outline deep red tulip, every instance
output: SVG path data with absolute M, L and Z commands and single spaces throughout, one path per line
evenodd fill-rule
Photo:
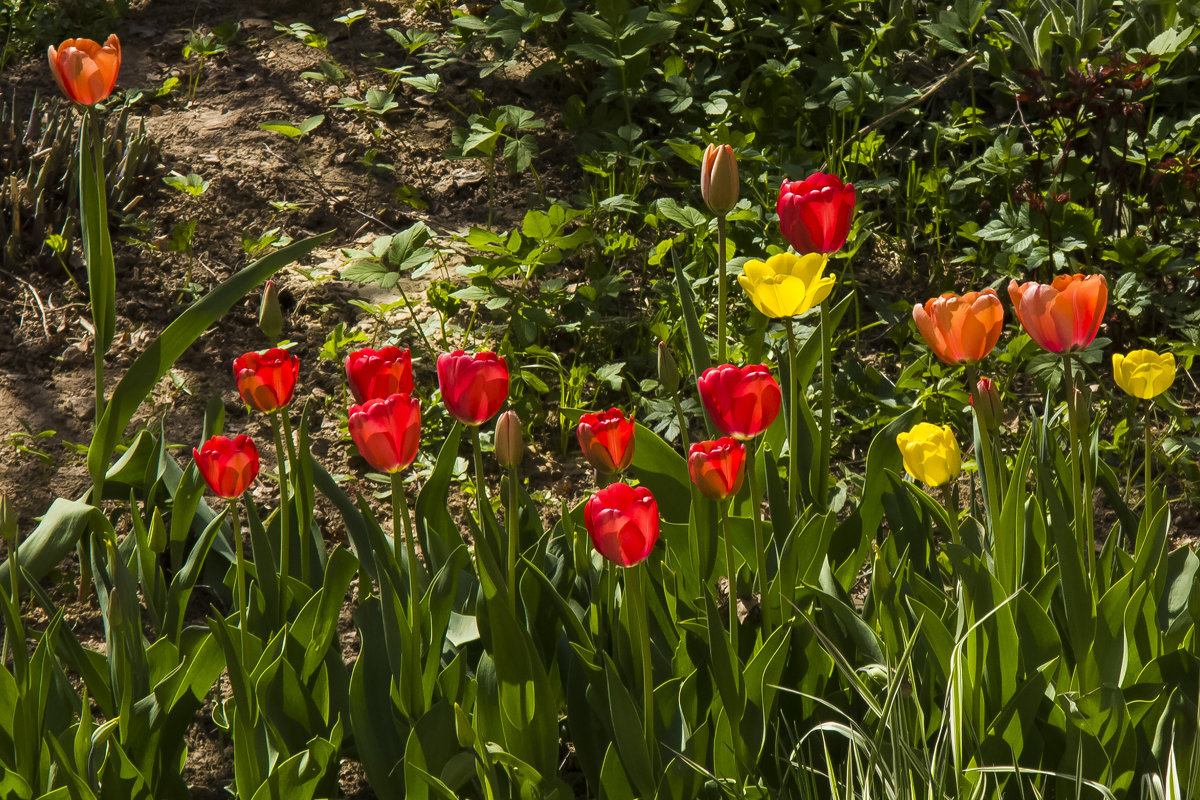
M 444 402 L 451 415 L 467 425 L 479 425 L 491 418 L 498 412 L 507 398 L 509 387 L 509 373 L 505 359 L 490 351 L 468 354 L 461 349 L 452 353 L 439 355 L 437 363 L 438 380 Z
M 780 387 L 765 365 L 752 365 L 742 368 L 727 364 L 705 370 L 697 383 L 704 407 L 711 421 L 722 433 L 740 440 L 748 440 L 769 428 L 779 412 L 782 398 Z
M 803 181 L 783 181 L 777 204 L 782 234 L 799 253 L 830 253 L 842 248 L 848 235 L 855 202 L 855 190 L 852 184 L 845 184 L 836 176 L 815 172 Z
M 292 399 L 298 374 L 299 359 L 282 348 L 272 348 L 263 353 L 251 352 L 237 358 L 233 362 L 234 375 L 241 396 L 246 404 L 262 412 L 270 413 L 288 404 Z
M 593 467 L 603 474 L 613 474 L 624 470 L 631 464 L 634 455 L 635 425 L 631 418 L 627 419 L 620 409 L 612 408 L 604 412 L 583 414 L 577 428 L 577 437 L 584 454 Z
M 356 404 L 350 407 L 348 424 L 351 437 L 364 459 L 376 469 L 389 473 L 399 472 L 409 466 L 415 458 L 420 440 L 420 407 L 418 399 L 406 393 L 395 393 L 385 398 L 373 398 L 360 405 Z
M 226 499 L 236 498 L 244 492 L 258 475 L 260 465 L 257 447 L 247 435 L 242 434 L 232 439 L 222 436 L 213 436 L 199 448 L 193 448 L 194 460 L 200 472 L 213 492 Z
M 691 479 L 705 496 L 714 500 L 722 500 L 737 493 L 742 485 L 745 472 L 745 448 L 742 443 L 730 437 L 723 437 L 714 441 L 703 441 L 692 444 L 689 450 L 688 467 Z
M 61 90 L 71 101 L 84 105 L 92 105 L 105 99 L 112 91 L 116 82 L 121 62 L 121 50 L 118 36 L 110 35 L 103 46 L 89 39 L 67 39 L 56 48 L 52 45 L 48 47 L 47 54 L 51 70 Z
M 623 483 L 615 483 L 593 494 L 585 506 L 585 525 L 596 550 L 613 563 L 627 567 L 638 564 L 650 554 L 658 538 L 660 525 L 657 504 L 651 492 L 643 486 L 633 487 Z
M 414 388 L 410 350 L 389 345 L 377 351 L 370 348 L 364 348 L 351 353 L 345 358 L 345 372 L 350 389 L 358 404 L 370 399 L 385 398 L 395 393 L 411 394 Z

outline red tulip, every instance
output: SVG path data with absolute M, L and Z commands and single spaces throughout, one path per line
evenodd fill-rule
M 360 405 L 352 405 L 349 410 L 349 429 L 351 437 L 364 459 L 376 469 L 389 473 L 399 472 L 409 466 L 415 458 L 420 440 L 420 407 L 418 399 L 406 393 L 395 393 L 385 398 L 373 398 Z
M 815 173 L 802 181 L 783 182 L 777 203 L 781 232 L 798 253 L 830 253 L 842 248 L 848 235 L 855 202 L 855 191 L 852 184 L 843 184 L 837 176 Z
M 633 419 L 627 419 L 620 409 L 612 408 L 604 412 L 583 414 L 577 428 L 577 437 L 583 452 L 588 461 L 602 474 L 613 474 L 624 470 L 631 464 L 634 454 L 635 428 Z
M 698 442 L 691 445 L 688 458 L 688 468 L 691 479 L 705 496 L 714 500 L 722 500 L 737 493 L 742 485 L 745 472 L 745 448 L 742 443 L 730 437 L 723 437 L 717 440 Z
M 414 388 L 410 350 L 388 345 L 379 351 L 369 348 L 364 348 L 351 353 L 345 358 L 345 372 L 351 390 L 357 402 L 361 403 L 368 399 L 385 398 L 396 393 L 411 394 Z
M 117 35 L 110 35 L 103 46 L 89 39 L 69 39 L 62 42 L 57 49 L 51 44 L 47 52 L 51 70 L 61 90 L 71 101 L 84 105 L 92 105 L 105 99 L 112 91 L 116 82 L 121 62 L 121 49 Z
M 593 494 L 585 506 L 585 525 L 596 550 L 608 560 L 621 566 L 629 567 L 641 562 L 650 554 L 659 536 L 659 515 L 656 501 L 650 491 L 644 487 L 632 487 L 623 483 L 615 483 Z
M 1019 320 L 1030 337 L 1045 350 L 1056 353 L 1084 348 L 1091 344 L 1098 332 L 1107 305 L 1107 286 L 1104 275 L 1058 275 L 1049 286 L 1030 281 L 1023 284 L 1011 280 L 1008 290 Z
M 705 370 L 698 382 L 702 402 L 711 421 L 722 433 L 740 440 L 748 440 L 769 428 L 779 412 L 782 398 L 780 387 L 765 365 L 752 365 L 742 368 L 727 364 Z
M 479 425 L 491 418 L 498 412 L 507 398 L 509 386 L 509 372 L 505 360 L 490 350 L 470 355 L 458 350 L 453 353 L 439 355 L 437 363 L 438 380 L 444 402 L 451 415 L 467 425 Z
M 233 365 L 235 379 L 241 396 L 244 402 L 262 412 L 271 413 L 288 404 L 292 399 L 298 374 L 299 359 L 282 348 L 272 348 L 263 353 L 251 352 L 235 359 Z
M 231 440 L 223 436 L 213 436 L 198 449 L 193 449 L 194 460 L 200 472 L 213 492 L 226 499 L 236 498 L 244 492 L 258 475 L 260 463 L 257 448 L 252 440 L 244 433 Z

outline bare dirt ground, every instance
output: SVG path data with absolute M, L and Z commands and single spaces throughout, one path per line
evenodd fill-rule
M 441 234 L 487 221 L 487 169 L 477 161 L 449 161 L 444 155 L 458 117 L 448 103 L 469 108 L 466 88 L 479 83 L 475 68 L 463 63 L 435 99 L 402 85 L 397 90 L 398 107 L 374 135 L 376 124 L 330 108 L 330 103 L 353 89 L 302 79 L 299 73 L 317 68 L 322 52 L 274 29 L 277 23 L 305 22 L 329 35 L 328 55 L 352 73 L 375 81 L 376 67 L 413 63 L 382 30 L 388 27 L 438 30 L 446 20 L 420 15 L 398 2 L 361 3 L 369 13 L 348 33 L 331 19 L 347 10 L 344 4 L 225 0 L 144 0 L 117 26 L 124 54 L 117 89 L 142 88 L 144 96 L 133 108 L 132 119 L 143 122 L 157 149 L 136 189 L 144 197 L 113 231 L 117 273 L 117 338 L 105 361 L 109 391 L 139 352 L 190 302 L 188 279 L 208 290 L 251 261 L 241 240 L 276 228 L 294 240 L 332 229 L 329 245 L 278 276 L 286 318 L 283 334 L 302 363 L 297 395 L 318 400 L 312 426 L 313 452 L 331 472 L 358 483 L 365 467 L 343 432 L 344 396 L 341 361 L 319 357 L 327 335 L 340 323 L 365 330 L 375 345 L 412 346 L 416 381 L 427 397 L 437 383 L 432 354 L 420 352 L 413 319 L 402 309 L 379 327 L 349 301 L 394 302 L 400 294 L 337 280 L 346 258 L 338 252 L 422 221 Z M 0 271 L 0 481 L 26 533 L 56 497 L 80 498 L 90 486 L 82 455 L 93 421 L 92 339 L 87 295 L 71 283 L 57 260 L 44 250 Z M 162 423 L 182 465 L 201 435 L 205 403 L 219 396 L 226 411 L 225 431 L 271 441 L 267 420 L 247 410 L 238 395 L 230 366 L 237 355 L 271 345 L 256 327 L 258 297 L 250 297 L 199 339 L 157 388 L 134 424 Z M 185 776 L 198 797 L 221 797 L 232 778 L 232 750 L 205 708 L 188 735 L 189 754 Z M 536 487 L 576 500 L 591 482 L 588 471 L 554 453 L 559 434 L 548 431 L 545 442 L 533 442 L 527 463 Z M 23 117 L 33 106 L 59 94 L 43 57 L 16 64 L 0 76 L 0 93 Z M 102 649 L 103 633 L 93 601 L 74 601 L 77 572 L 71 559 L 50 579 L 80 639 Z M 228 50 L 203 64 L 194 98 L 188 98 L 187 85 L 198 66 L 181 55 L 192 31 L 207 32 L 224 22 L 240 23 L 240 32 Z M 517 223 L 532 187 L 525 179 L 498 181 L 495 226 Z M 325 113 L 325 123 L 298 142 L 259 127 L 265 121 L 302 119 Z M 553 120 L 556 110 L 520 83 L 497 76 L 496 87 Z M 191 258 L 169 248 L 170 233 L 178 223 L 196 218 Z M 195 198 L 162 183 L 170 173 L 200 175 L 210 186 Z M 347 761 L 341 775 L 347 797 L 372 797 L 356 764 Z M 549 188 L 570 178 L 573 159 L 560 158 L 542 172 Z M 373 170 L 357 162 L 370 148 L 396 171 Z M 550 134 L 539 145 L 548 165 L 564 145 Z M 348 610 L 343 615 L 342 640 L 350 652 L 356 644 Z M 155 98 L 155 91 L 173 76 L 180 80 L 170 96 Z M 424 285 L 406 281 L 407 296 L 422 300 Z M 418 302 L 416 322 L 427 321 L 435 311 Z M 453 278 L 452 253 L 438 271 L 438 277 Z M 263 448 L 263 473 L 273 470 L 270 448 Z M 83 275 L 77 247 L 69 262 Z M 256 490 L 269 495 L 266 480 Z M 331 545 L 340 538 L 331 525 Z M 450 348 L 478 343 L 448 342 Z

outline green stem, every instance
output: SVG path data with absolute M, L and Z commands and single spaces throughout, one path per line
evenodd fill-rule
M 103 153 L 97 119 L 93 110 L 89 108 L 85 110 L 80 134 L 87 139 L 80 143 L 81 148 L 91 147 L 93 154 L 92 159 L 93 175 L 83 175 L 81 170 L 81 180 L 92 180 L 97 187 L 100 200 L 100 225 L 107 225 L 106 204 L 106 190 L 102 165 Z M 93 325 L 96 331 L 94 346 L 95 413 L 93 425 L 99 425 L 105 405 L 104 388 L 104 356 L 110 342 L 102 340 L 105 336 L 101 321 L 97 319 L 97 307 L 93 299 Z M 94 292 L 95 286 L 92 280 L 92 270 L 101 268 L 99 264 L 92 264 L 90 259 L 87 265 L 89 280 L 89 296 Z M 99 485 L 93 501 L 97 504 L 102 502 Z M 107 335 L 111 336 L 112 332 L 108 330 Z
M 508 530 L 507 556 L 509 600 L 509 610 L 515 620 L 517 612 L 517 567 L 519 532 L 519 495 L 517 470 L 515 466 L 510 466 L 508 471 L 509 487 L 508 507 L 506 511 L 506 525 Z
M 718 245 L 718 268 L 719 274 L 717 315 L 718 363 L 723 364 L 727 362 L 726 308 L 727 304 L 726 225 L 726 216 L 722 214 L 717 217 Z
M 1150 512 L 1151 508 L 1152 487 L 1151 436 L 1151 428 L 1153 409 L 1152 401 L 1147 413 L 1144 425 L 1145 429 L 1144 434 L 1144 467 L 1145 491 L 1143 508 L 1145 513 Z
M 398 552 L 399 548 L 397 540 L 400 536 L 401 525 L 403 526 L 405 547 L 407 555 L 407 568 L 410 591 L 410 624 L 415 630 L 420 621 L 420 600 L 423 590 L 423 576 L 424 568 L 416 553 L 414 532 L 403 484 L 402 472 L 395 472 L 390 474 L 391 482 L 391 496 L 393 515 L 393 551 Z
M 727 567 L 729 607 L 729 640 L 732 651 L 735 655 L 739 652 L 738 647 L 738 607 L 737 574 L 732 538 L 732 530 L 729 520 L 727 502 L 723 501 L 718 503 L 723 527 L 725 555 Z
M 787 335 L 789 364 L 788 377 L 788 427 L 787 431 L 789 451 L 788 486 L 789 507 L 794 521 L 798 511 L 799 499 L 799 476 L 800 472 L 798 440 L 799 436 L 799 383 L 797 373 L 797 350 L 793 326 L 793 319 L 789 317 L 783 320 Z
M 246 569 L 243 544 L 236 499 L 230 499 L 227 508 L 231 518 L 232 533 L 235 549 L 235 582 L 239 621 L 239 629 L 241 642 L 242 658 L 246 658 L 246 632 L 248 625 L 248 613 L 247 590 L 245 577 Z M 251 501 L 248 490 L 242 497 L 248 508 Z
M 979 443 L 980 451 L 977 455 L 977 464 L 986 488 L 985 499 L 987 515 L 993 539 L 997 533 L 996 529 L 1001 511 L 999 472 L 993 455 L 992 440 L 992 430 L 990 422 L 981 418 L 979 411 L 980 405 L 983 401 L 977 390 L 978 383 L 975 364 L 967 364 L 966 369 L 969 392 L 972 398 L 976 424 L 979 431 Z
M 747 470 L 750 487 L 750 500 L 752 507 L 752 521 L 756 551 L 756 579 L 758 586 L 764 638 L 773 630 L 768 612 L 767 591 L 768 583 L 766 574 L 767 566 L 767 546 L 765 541 L 761 516 L 761 491 L 757 479 L 756 454 L 747 444 Z
M 644 578 L 645 566 L 639 565 L 625 569 L 626 585 L 630 603 L 630 620 L 636 630 L 640 660 L 643 710 L 644 733 L 647 744 L 652 753 L 657 749 L 654 720 L 653 683 L 648 618 L 645 596 Z
M 1089 523 L 1089 498 L 1085 496 L 1083 476 L 1083 454 L 1081 449 L 1077 399 L 1070 352 L 1063 352 L 1063 359 L 1067 398 L 1068 426 L 1070 447 L 1071 481 L 1070 491 L 1071 495 L 1076 538 L 1080 548 L 1084 550 L 1087 562 L 1087 575 L 1094 574 L 1094 533 Z
M 961 544 L 959 531 L 958 509 L 954 494 L 954 481 L 950 481 L 943 485 L 944 501 L 950 524 L 951 539 L 953 544 L 957 545 Z
M 679 426 L 682 447 L 685 455 L 690 448 L 686 419 L 676 392 L 672 399 Z
M 287 414 L 281 410 L 277 410 L 269 415 L 274 438 L 277 460 L 280 497 L 280 554 L 279 568 L 280 612 L 283 618 L 287 620 L 289 607 L 289 592 L 288 587 L 291 555 L 290 551 L 291 535 L 289 512 L 289 484 L 286 454 L 281 429 L 280 417 Z
M 818 484 L 819 491 L 815 499 L 820 509 L 828 510 L 828 483 L 831 465 L 832 429 L 832 405 L 833 401 L 831 363 L 832 337 L 827 302 L 820 305 L 820 323 L 822 342 L 822 418 L 820 454 L 817 467 L 819 471 Z
M 300 576 L 303 581 L 311 585 L 313 578 L 310 574 L 311 560 L 311 548 L 309 540 L 310 520 L 311 509 L 301 508 L 297 523 L 300 551 Z M 285 407 L 280 413 L 284 441 L 288 454 L 289 474 L 294 476 L 295 465 L 297 464 L 297 453 L 289 416 Z

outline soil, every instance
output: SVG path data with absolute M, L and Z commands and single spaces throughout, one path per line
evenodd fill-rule
M 436 100 L 402 84 L 395 90 L 399 106 L 382 125 L 330 107 L 335 99 L 380 83 L 376 66 L 397 67 L 407 58 L 384 28 L 443 30 L 447 21 L 396 2 L 363 3 L 368 13 L 349 32 L 332 19 L 347 10 L 336 3 L 310 4 L 236 0 L 142 0 L 119 24 L 123 60 L 117 87 L 144 90 L 131 115 L 143 123 L 157 150 L 134 192 L 144 196 L 113 234 L 117 274 L 117 336 L 104 361 L 108 392 L 132 361 L 196 294 L 189 281 L 206 291 L 252 261 L 241 240 L 275 229 L 296 240 L 332 229 L 335 235 L 309 258 L 277 275 L 286 322 L 283 334 L 302 363 L 298 393 L 317 400 L 310 430 L 313 451 L 329 471 L 374 491 L 361 477 L 368 471 L 345 435 L 341 361 L 319 358 L 327 336 L 339 324 L 364 333 L 373 345 L 394 344 L 413 347 L 415 379 L 427 399 L 436 383 L 433 357 L 422 351 L 414 326 L 436 318 L 424 301 L 425 282 L 402 281 L 399 288 L 416 303 L 412 317 L 402 307 L 375 321 L 351 302 L 394 303 L 402 294 L 337 279 L 347 259 L 339 252 L 422 222 L 441 235 L 488 222 L 486 164 L 445 158 L 454 125 L 462 121 L 449 104 L 470 108 L 467 89 L 479 81 L 473 64 L 451 70 Z M 0 480 L 24 533 L 57 497 L 79 499 L 91 487 L 83 457 L 94 416 L 92 334 L 87 295 L 71 283 L 58 260 L 44 248 L 0 272 Z M 257 295 L 239 305 L 194 344 L 159 384 L 128 430 L 161 422 L 181 464 L 202 435 L 205 404 L 215 396 L 224 404 L 226 434 L 246 433 L 262 444 L 272 440 L 268 421 L 241 403 L 230 368 L 234 357 L 273 345 L 257 328 Z M 232 778 L 232 745 L 213 722 L 211 704 L 200 710 L 189 734 L 185 778 L 197 797 L 223 797 Z M 529 443 L 524 469 L 534 490 L 550 492 L 574 504 L 594 483 L 589 470 L 556 455 L 558 430 Z M 104 630 L 94 601 L 76 601 L 77 563 L 72 555 L 46 582 L 84 646 L 104 650 Z M 22 120 L 41 99 L 59 97 L 44 58 L 32 58 L 0 74 L 0 91 Z M 274 27 L 305 21 L 329 36 L 328 56 L 363 81 L 359 90 L 301 78 L 299 73 L 317 70 L 323 53 Z M 224 22 L 240 22 L 240 32 L 225 52 L 205 61 L 192 98 L 187 89 L 198 63 L 181 55 L 192 31 L 206 33 Z M 497 180 L 494 227 L 513 227 L 534 188 L 529 176 Z M 500 97 L 510 95 L 552 123 L 560 115 L 552 99 L 523 86 L 520 77 L 498 74 L 488 81 Z M 568 181 L 574 168 L 551 133 L 539 145 L 547 192 Z M 322 113 L 326 120 L 307 136 L 295 141 L 259 125 L 272 121 L 298 122 Z M 340 777 L 343 797 L 373 798 L 359 764 L 346 760 Z M 203 195 L 191 197 L 161 181 L 170 174 L 197 174 L 210 183 Z M 349 662 L 358 650 L 351 617 L 356 586 L 350 587 L 339 638 Z M 171 230 L 192 218 L 197 221 L 190 256 L 170 250 Z M 393 172 L 357 163 L 371 149 Z M 452 279 L 455 256 L 449 252 L 435 277 Z M 261 446 L 264 475 L 274 470 L 272 448 Z M 170 96 L 155 97 L 155 91 L 172 77 L 180 79 Z M 254 491 L 268 500 L 270 481 L 259 480 Z M 66 260 L 83 276 L 78 250 Z M 451 497 L 451 510 L 463 510 L 466 497 Z M 380 521 L 389 525 L 389 511 L 380 503 Z M 271 200 L 292 204 L 276 210 Z

